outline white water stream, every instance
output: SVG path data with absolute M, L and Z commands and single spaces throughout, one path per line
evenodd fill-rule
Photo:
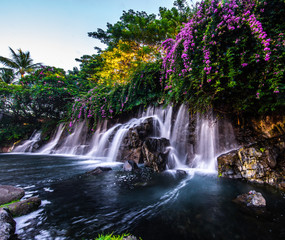
M 41 137 L 41 131 L 34 131 L 34 132 L 29 139 L 25 141 L 20 145 L 14 148 L 13 152 L 30 152 L 32 151 L 35 144 L 39 141 L 40 141 Z
M 181 105 L 178 110 L 171 106 L 166 108 L 150 106 L 135 118 L 123 124 L 119 123 L 108 129 L 107 128 L 107 121 L 99 123 L 91 139 L 88 139 L 87 126 L 86 122 L 81 122 L 76 124 L 68 135 L 64 129 L 64 125 L 60 124 L 56 132 L 49 142 L 38 151 L 38 153 L 47 154 L 60 154 L 85 155 L 96 158 L 101 158 L 108 162 L 117 160 L 118 154 L 123 141 L 127 133 L 130 129 L 143 123 L 147 118 L 151 118 L 153 122 L 153 137 L 167 138 L 170 142 L 168 164 L 168 168 L 185 168 L 190 167 L 212 171 L 216 171 L 216 159 L 217 155 L 230 150 L 236 147 L 235 139 L 232 126 L 228 121 L 216 119 L 211 113 L 209 116 L 198 116 L 194 119 L 190 119 L 187 107 L 185 105 Z M 34 143 L 38 141 L 40 134 L 33 134 L 30 140 L 28 140 L 13 150 L 19 152 L 23 152 L 32 151 Z M 190 131 L 190 123 L 194 125 L 195 131 Z

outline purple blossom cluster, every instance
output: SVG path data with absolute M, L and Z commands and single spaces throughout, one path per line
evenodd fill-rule
M 187 73 L 191 73 L 193 69 L 193 60 L 200 59 L 201 63 L 196 63 L 195 67 L 200 69 L 201 76 L 206 76 L 207 82 L 211 82 L 212 74 L 217 74 L 219 70 L 217 67 L 221 58 L 221 54 L 216 55 L 212 53 L 212 48 L 215 51 L 217 43 L 222 34 L 235 31 L 235 34 L 239 34 L 239 29 L 250 29 L 253 37 L 259 42 L 262 47 L 265 61 L 269 61 L 271 53 L 270 44 L 271 40 L 263 29 L 262 25 L 255 14 L 255 8 L 261 4 L 266 5 L 266 2 L 258 0 L 231 0 L 227 1 L 213 0 L 208 0 L 197 4 L 197 12 L 184 26 L 176 37 L 176 39 L 167 39 L 162 45 L 166 53 L 163 59 L 163 66 L 165 70 L 165 78 L 169 79 L 169 75 L 176 74 L 183 77 Z M 244 62 L 242 54 L 240 59 L 242 67 L 246 67 L 249 63 Z M 256 54 L 256 61 L 258 64 L 260 54 Z M 242 40 L 236 37 L 235 44 L 237 44 Z M 178 58 L 182 59 L 183 65 L 179 64 Z M 170 82 L 168 84 L 174 84 Z

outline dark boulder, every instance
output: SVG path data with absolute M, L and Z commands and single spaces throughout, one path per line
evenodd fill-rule
M 7 185 L 0 185 L 0 205 L 1 205 L 17 200 L 21 199 L 25 194 L 24 190 L 22 188 L 18 188 L 13 186 Z
M 150 117 L 145 119 L 139 124 L 129 129 L 125 136 L 124 140 L 122 142 L 117 159 L 118 161 L 122 161 L 123 162 L 127 160 L 132 160 L 138 164 L 139 163 L 143 163 L 142 147 L 143 143 L 147 137 L 151 136 L 153 132 L 153 118 Z
M 13 216 L 20 216 L 28 214 L 38 209 L 41 204 L 41 199 L 37 197 L 31 197 L 31 198 L 21 201 L 13 203 L 9 205 L 7 205 L 7 207 L 10 211 Z
M 16 239 L 15 234 L 16 227 L 16 223 L 12 217 L 11 212 L 10 214 L 9 210 L 1 208 L 0 211 L 0 239 L 3 240 L 9 240 Z
M 98 167 L 93 170 L 86 172 L 87 175 L 96 175 L 100 174 L 104 172 L 110 171 L 113 169 L 109 167 Z
M 142 150 L 144 161 L 145 166 L 151 167 L 154 171 L 159 172 L 166 170 L 166 166 L 168 157 L 169 150 L 167 149 L 170 145 L 170 143 L 168 139 L 164 138 L 147 138 L 144 142 L 142 148 Z

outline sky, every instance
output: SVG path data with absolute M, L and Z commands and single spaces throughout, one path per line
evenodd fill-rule
M 100 28 L 106 30 L 106 26 L 107 22 L 113 24 L 118 21 L 124 10 L 132 9 L 136 11 L 145 11 L 149 14 L 153 13 L 158 14 L 159 7 L 172 8 L 174 0 L 1 0 L 0 9 L 0 27 L 1 31 L 0 40 L 0 56 L 11 57 L 9 47 L 11 47 L 15 52 L 18 48 L 24 51 L 30 51 L 31 57 L 35 63 L 41 63 L 45 65 L 58 67 L 66 70 L 70 70 L 80 65 L 74 60 L 86 54 L 91 55 L 96 53 L 95 46 L 104 48 L 104 45 L 97 40 L 88 36 L 88 32 L 93 32 Z

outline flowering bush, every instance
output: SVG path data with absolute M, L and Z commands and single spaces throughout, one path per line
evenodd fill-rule
M 285 59 L 284 48 L 285 42 L 284 34 L 285 24 L 281 19 L 285 5 L 284 1 L 274 0 L 270 1 L 262 0 L 206 0 L 197 5 L 197 11 L 181 30 L 175 39 L 168 39 L 162 43 L 166 53 L 163 59 L 163 66 L 165 70 L 164 80 L 168 83 L 165 88 L 169 101 L 183 101 L 191 103 L 201 110 L 213 105 L 217 108 L 222 107 L 229 110 L 238 112 L 243 111 L 258 110 L 262 112 L 275 109 L 284 103 L 281 93 L 284 89 L 284 65 Z
M 114 86 L 106 86 L 102 84 L 99 84 L 87 93 L 76 99 L 72 107 L 69 112 L 70 114 L 70 128 L 77 121 L 84 119 L 89 119 L 93 120 L 95 125 L 97 120 L 112 118 L 124 112 L 129 111 L 138 106 L 142 105 L 146 105 L 160 98 L 163 92 L 159 80 L 161 76 L 161 62 L 150 62 L 141 64 L 130 77 L 127 84 L 118 84 Z

